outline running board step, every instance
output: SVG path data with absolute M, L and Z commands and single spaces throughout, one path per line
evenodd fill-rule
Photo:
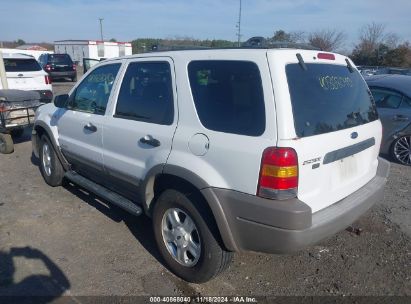
M 142 214 L 142 209 L 131 201 L 120 195 L 102 186 L 97 184 L 73 171 L 68 171 L 65 173 L 65 177 L 74 183 L 80 186 L 102 198 L 113 204 L 134 215 L 138 216 Z

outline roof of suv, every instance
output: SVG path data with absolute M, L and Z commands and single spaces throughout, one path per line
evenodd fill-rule
M 378 86 L 390 88 L 401 92 L 411 97 L 411 76 L 403 75 L 389 74 L 385 74 L 383 75 L 376 75 L 368 77 L 365 78 L 365 79 L 369 86 Z
M 33 56 L 25 54 L 19 53 L 3 53 L 3 58 L 18 59 L 36 59 Z
M 106 59 L 105 62 L 110 61 L 121 59 L 129 59 L 143 57 L 168 56 L 172 56 L 178 54 L 192 55 L 200 53 L 221 53 L 232 52 L 248 54 L 253 53 L 260 53 L 264 54 L 268 52 L 292 52 L 299 53 L 312 52 L 331 53 L 317 50 L 312 50 L 297 48 L 272 48 L 250 47 L 239 47 L 235 48 L 200 48 L 186 49 L 164 50 L 141 53 L 132 55 Z

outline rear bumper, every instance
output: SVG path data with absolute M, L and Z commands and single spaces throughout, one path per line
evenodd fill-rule
M 376 176 L 367 184 L 346 198 L 312 215 L 310 207 L 297 199 L 282 201 L 273 201 L 242 193 L 221 189 L 206 189 L 202 191 L 212 191 L 214 195 L 219 201 L 228 224 L 229 230 L 222 232 L 223 239 L 230 239 L 235 243 L 227 246 L 230 250 L 245 251 L 254 251 L 270 253 L 286 253 L 293 252 L 318 242 L 346 228 L 362 215 L 378 201 L 383 198 L 383 193 L 390 167 L 390 163 L 380 158 Z
M 74 70 L 70 71 L 64 71 L 54 72 L 52 71 L 48 72 L 49 76 L 53 79 L 64 78 L 70 78 L 75 77 L 77 72 Z

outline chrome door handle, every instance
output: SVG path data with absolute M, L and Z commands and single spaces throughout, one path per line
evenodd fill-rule
M 89 123 L 85 125 L 84 128 L 84 129 L 89 131 L 91 132 L 95 132 L 97 131 L 97 127 L 91 123 Z
M 161 142 L 154 138 L 150 135 L 147 135 L 143 137 L 138 140 L 142 143 L 150 145 L 154 147 L 156 147 L 160 146 Z

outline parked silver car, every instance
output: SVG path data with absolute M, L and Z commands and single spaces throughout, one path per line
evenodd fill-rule
M 387 154 L 391 155 L 394 159 L 403 164 L 411 166 L 411 76 L 397 75 L 376 75 L 366 78 L 366 79 L 376 103 L 379 115 L 383 125 L 383 139 L 381 147 L 381 153 Z

